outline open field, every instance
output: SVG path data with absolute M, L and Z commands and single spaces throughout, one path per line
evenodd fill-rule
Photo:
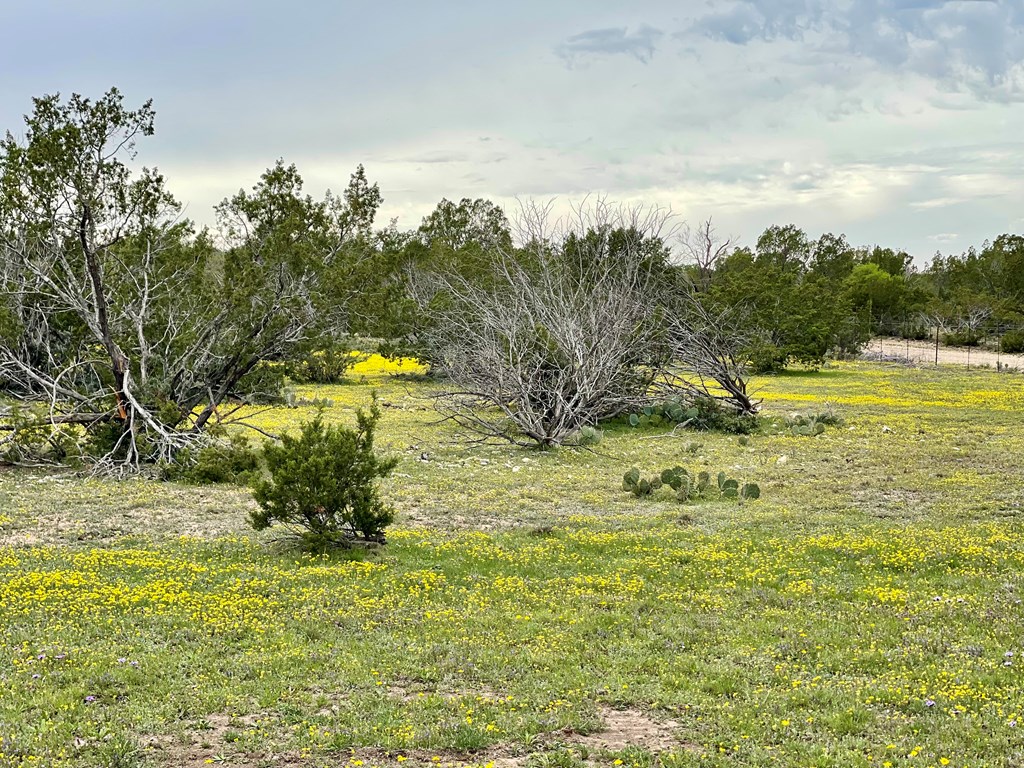
M 37 471 L 0 471 L 0 766 L 420 766 L 943 766 L 1024 765 L 1024 483 L 1024 376 L 958 368 L 917 369 L 857 363 L 758 380 L 769 415 L 832 406 L 847 422 L 816 437 L 756 435 L 743 447 L 735 436 L 612 429 L 592 451 L 533 452 L 505 447 L 469 447 L 430 410 L 430 383 L 370 364 L 344 386 L 299 389 L 299 398 L 329 398 L 328 420 L 348 421 L 376 388 L 385 407 L 377 444 L 403 458 L 386 491 L 401 511 L 386 548 L 355 557 L 306 557 L 245 526 L 251 500 L 243 489 L 97 480 Z M 633 465 L 649 473 L 677 463 L 760 483 L 760 501 L 680 504 L 665 494 L 641 501 L 620 490 L 621 473 Z M 273 409 L 253 416 L 265 429 L 287 430 L 314 412 L 305 407 Z

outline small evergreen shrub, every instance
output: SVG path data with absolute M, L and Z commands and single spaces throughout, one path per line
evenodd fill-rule
M 234 394 L 238 397 L 250 403 L 269 405 L 281 403 L 284 386 L 286 370 L 280 363 L 261 362 L 256 366 L 239 381 Z
M 751 414 L 740 414 L 730 408 L 722 406 L 718 401 L 710 397 L 699 397 L 688 403 L 677 398 L 646 406 L 642 410 L 626 415 L 625 420 L 630 426 L 636 428 L 643 428 L 679 425 L 689 429 L 737 434 L 749 434 L 757 431 L 759 424 L 758 416 Z
M 980 343 L 981 337 L 977 332 L 968 330 L 957 331 L 946 333 L 943 338 L 943 342 L 948 346 L 953 346 L 960 347 L 964 346 L 969 347 L 977 347 Z
M 1001 350 L 1006 353 L 1015 354 L 1024 352 L 1024 330 L 1012 330 L 1005 333 L 1001 338 Z
M 81 456 L 82 429 L 74 425 L 53 425 L 49 423 L 47 412 L 42 406 L 27 406 L 17 403 L 5 406 L 0 402 L 0 414 L 10 430 L 0 431 L 0 465 L 75 463 Z
M 356 429 L 335 425 L 325 425 L 322 411 L 311 421 L 303 423 L 299 437 L 284 435 L 279 445 L 267 444 L 263 450 L 270 478 L 256 485 L 253 494 L 260 508 L 250 514 L 251 525 L 258 531 L 280 522 L 292 529 L 307 548 L 320 551 L 361 541 L 384 543 L 384 530 L 393 520 L 394 510 L 380 499 L 376 480 L 390 475 L 398 459 L 381 457 L 374 451 L 374 433 L 381 414 L 375 399 L 369 413 L 358 411 Z
M 252 446 L 247 439 L 240 435 L 233 435 L 228 442 L 213 443 L 193 452 L 187 449 L 183 451 L 176 457 L 176 461 L 165 469 L 164 475 L 166 479 L 177 480 L 198 485 L 228 483 L 243 485 L 249 485 L 259 478 L 261 466 L 259 449 Z
M 692 427 L 702 430 L 736 434 L 751 434 L 759 429 L 759 420 L 757 416 L 752 414 L 740 414 L 728 408 L 724 407 L 714 398 L 696 398 L 691 407 L 696 409 L 697 414 Z
M 759 341 L 751 346 L 747 351 L 749 369 L 752 373 L 759 374 L 778 372 L 786 367 L 788 360 L 788 356 L 785 351 L 778 346 L 766 341 Z
M 365 359 L 364 355 L 354 354 L 347 345 L 337 344 L 324 349 L 310 351 L 287 364 L 286 369 L 288 377 L 295 383 L 304 384 L 334 384 L 341 383 L 352 366 Z

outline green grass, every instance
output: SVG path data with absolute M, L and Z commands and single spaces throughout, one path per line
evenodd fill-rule
M 469 448 L 429 410 L 429 382 L 369 375 L 355 384 L 307 391 L 335 402 L 327 417 L 347 421 L 375 387 L 386 405 L 378 443 L 403 459 L 386 491 L 402 512 L 385 549 L 353 557 L 301 556 L 271 537 L 246 532 L 247 495 L 239 489 L 93 480 L 20 471 L 0 476 L 0 765 L 135 766 L 385 765 L 672 766 L 1015 766 L 1024 762 L 1024 524 L 1019 456 L 1024 455 L 1024 380 L 988 371 L 916 370 L 859 364 L 759 380 L 769 414 L 821 408 L 830 401 L 847 422 L 816 438 L 757 434 L 744 447 L 732 436 L 610 430 L 593 451 Z M 681 505 L 665 490 L 641 501 L 619 490 L 622 472 L 634 465 L 647 473 L 678 463 L 761 483 L 762 500 Z M 267 428 L 287 430 L 312 412 L 298 407 L 259 415 Z

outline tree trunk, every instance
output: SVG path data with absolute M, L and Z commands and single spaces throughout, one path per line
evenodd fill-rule
M 117 415 L 124 422 L 128 421 L 130 405 L 125 392 L 129 360 L 114 340 L 110 331 L 108 307 L 102 266 L 94 248 L 90 245 L 89 228 L 92 219 L 91 208 L 85 204 L 80 222 L 79 237 L 94 296 L 97 329 L 102 343 L 111 361 L 111 368 L 114 380 L 114 390 L 117 403 Z

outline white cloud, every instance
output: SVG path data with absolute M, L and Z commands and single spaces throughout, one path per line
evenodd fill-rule
M 927 257 L 943 233 L 955 231 L 963 245 L 1019 228 L 1024 174 L 1022 45 L 1024 1 L 930 2 L 911 0 L 650 0 L 638 5 L 571 1 L 428 6 L 399 0 L 389 7 L 312 1 L 289 15 L 268 0 L 224 0 L 197 31 L 189 22 L 201 5 L 195 0 L 179 6 L 121 14 L 106 6 L 54 15 L 27 3 L 6 17 L 9 45 L 0 51 L 0 129 L 16 128 L 33 95 L 59 90 L 94 95 L 117 83 L 132 104 L 153 96 L 157 111 L 157 136 L 140 143 L 139 163 L 158 164 L 192 217 L 211 222 L 213 203 L 249 185 L 279 157 L 297 164 L 311 193 L 342 189 L 360 162 L 385 196 L 384 218 L 397 215 L 404 226 L 415 226 L 440 198 L 487 197 L 511 205 L 519 197 L 557 198 L 562 206 L 589 193 L 668 206 L 691 221 L 713 214 L 723 230 L 752 242 L 766 225 L 792 222 L 812 233 L 846 231 L 851 242 L 891 244 Z M 98 53 L 87 43 L 111 27 L 123 43 Z M 171 32 L 156 38 L 146 32 L 156 25 Z

